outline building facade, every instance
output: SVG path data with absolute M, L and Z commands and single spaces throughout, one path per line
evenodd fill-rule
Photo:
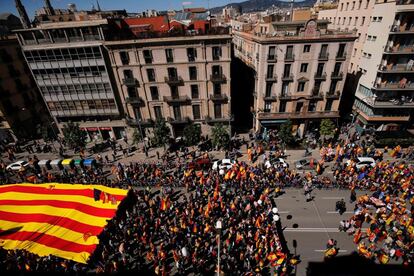
M 358 37 L 355 41 L 351 54 L 348 73 L 358 72 L 361 62 L 363 62 L 363 48 L 365 43 L 369 38 L 367 34 L 368 28 L 372 19 L 372 13 L 376 0 L 339 0 L 336 7 L 332 9 L 320 9 L 318 13 L 318 20 L 329 20 L 330 24 L 328 26 L 329 29 L 348 31 L 355 31 Z M 376 38 L 380 33 L 375 35 Z
M 386 1 L 377 1 L 373 9 L 371 22 L 367 32 L 367 40 L 364 45 L 361 63 L 362 76 L 359 81 L 354 106 L 358 120 L 363 126 L 372 126 L 379 130 L 394 130 L 412 127 L 414 112 L 414 66 L 414 5 L 409 1 L 390 2 Z
M 176 137 L 183 135 L 184 127 L 190 123 L 199 124 L 203 134 L 210 134 L 211 126 L 217 123 L 228 124 L 230 116 L 230 83 L 231 37 L 228 33 L 217 35 L 202 35 L 180 36 L 119 41 L 107 41 L 105 45 L 109 51 L 109 55 L 123 107 L 128 117 L 127 122 L 130 127 L 140 127 L 145 129 L 145 135 L 149 135 L 153 123 L 158 119 L 165 119 L 171 130 L 172 135 Z
M 337 119 L 339 115 L 338 109 L 353 44 L 356 38 L 355 34 L 341 31 L 331 31 L 327 29 L 328 21 L 316 20 L 307 21 L 277 22 L 267 24 L 260 24 L 251 32 L 233 31 L 233 41 L 235 48 L 235 56 L 254 69 L 256 75 L 255 82 L 254 101 L 252 111 L 254 115 L 254 127 L 257 131 L 260 127 L 276 128 L 289 119 L 293 121 L 294 129 L 300 137 L 309 129 L 318 128 L 321 119 L 326 118 Z
M 80 127 L 87 131 L 90 139 L 105 139 L 112 138 L 121 139 L 126 133 L 123 111 L 111 78 L 112 71 L 103 45 L 107 23 L 107 19 L 97 20 L 45 23 L 35 27 L 16 31 L 20 43 L 26 60 L 48 109 L 55 120 L 59 128 L 62 128 L 64 123 L 71 121 L 80 122 Z

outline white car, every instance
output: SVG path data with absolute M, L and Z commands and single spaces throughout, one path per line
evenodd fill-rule
M 18 171 L 22 169 L 23 168 L 27 169 L 26 168 L 30 165 L 27 161 L 18 161 L 16 162 L 11 164 L 6 167 L 7 170 L 16 171 Z
M 235 163 L 236 162 L 229 159 L 223 159 L 221 160 L 215 161 L 212 166 L 212 169 L 215 170 L 219 169 L 222 170 L 228 170 L 232 168 L 232 167 Z
M 369 157 L 357 157 L 357 161 L 356 166 L 357 169 L 360 169 L 367 166 L 372 167 L 374 167 L 376 164 L 375 160 L 373 158 Z M 347 165 L 350 165 L 351 161 L 352 160 L 348 160 L 347 163 Z
M 268 170 L 272 165 L 276 168 L 280 167 L 287 168 L 290 166 L 285 162 L 285 160 L 281 158 L 277 158 L 273 160 L 272 161 L 271 163 L 268 159 L 265 163 L 265 166 Z

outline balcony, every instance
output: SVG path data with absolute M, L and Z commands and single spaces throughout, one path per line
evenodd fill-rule
M 226 81 L 226 76 L 224 74 L 220 73 L 216 74 L 211 74 L 210 77 L 210 81 L 214 83 L 226 83 L 227 79 Z
M 169 77 L 165 77 L 165 82 L 171 86 L 182 86 L 184 85 L 184 81 L 183 81 L 182 77 L 176 76 L 167 76 Z
M 390 108 L 394 109 L 396 108 L 400 109 L 401 108 L 410 108 L 410 109 L 414 107 L 414 102 L 413 98 L 407 99 L 403 99 L 385 98 L 381 98 L 377 97 L 371 104 L 373 107 L 382 108 Z
M 228 99 L 227 95 L 223 94 L 213 94 L 211 95 L 210 96 L 210 100 L 217 102 L 227 102 L 228 100 Z
M 186 124 L 190 122 L 190 121 L 189 117 L 180 117 L 176 118 L 168 117 L 167 120 L 170 124 Z
M 332 72 L 331 77 L 331 79 L 336 80 L 342 80 L 343 78 L 343 72 Z
M 414 32 L 414 27 L 409 28 L 405 26 L 401 25 L 393 25 L 391 28 L 390 34 L 413 34 Z M 408 27 L 411 24 L 407 24 Z
M 131 118 L 127 118 L 125 119 L 128 126 L 133 127 L 137 127 L 139 126 L 138 123 L 142 126 L 150 126 L 154 123 L 153 120 L 149 119 L 142 120 L 138 121 L 139 120 Z
M 274 113 L 259 113 L 258 115 L 258 119 L 261 120 L 266 120 L 285 119 L 306 119 L 327 118 L 338 118 L 339 116 L 339 112 L 337 111 L 317 111 L 313 112 L 309 111 L 307 112 L 302 112 L 298 113 L 294 112 Z
M 163 98 L 165 102 L 167 102 L 169 104 L 185 104 L 189 102 L 190 102 L 190 98 L 187 96 L 173 96 L 175 97 L 169 96 L 164 96 Z
M 274 102 L 277 101 L 277 98 L 278 97 L 269 95 L 264 97 L 264 101 Z
M 293 98 L 291 94 L 289 93 L 281 93 L 279 96 L 279 100 L 288 100 Z
M 124 79 L 123 80 L 123 84 L 127 86 L 128 87 L 134 87 L 138 86 L 139 88 L 139 83 L 137 79 L 135 78 L 126 78 Z
M 286 54 L 284 59 L 286 63 L 287 62 L 294 62 L 295 58 L 295 55 L 293 54 Z
M 399 82 L 397 83 L 393 82 L 395 83 L 382 83 L 374 86 L 374 90 L 375 89 L 379 91 L 386 90 L 393 90 L 397 91 L 399 90 L 403 91 L 410 90 L 414 90 L 414 83 L 403 83 Z
M 314 76 L 314 79 L 317 80 L 326 80 L 327 76 L 326 72 L 316 72 Z
M 318 57 L 318 60 L 321 61 L 325 61 L 329 60 L 329 53 L 327 52 L 323 53 L 320 53 Z
M 387 46 L 385 52 L 387 54 L 410 54 L 414 53 L 414 45 L 404 45 L 400 46 L 396 46 L 390 47 L 392 46 Z
M 271 82 L 277 82 L 277 75 L 275 74 L 266 74 L 266 81 Z
M 277 56 L 275 55 L 268 55 L 267 57 L 267 61 L 270 62 L 276 62 L 277 60 Z
M 363 120 L 367 121 L 368 122 L 405 122 L 409 121 L 410 117 L 409 115 L 395 114 L 372 115 L 369 115 L 365 113 L 361 110 L 358 110 L 358 112 L 359 116 L 363 118 Z
M 125 99 L 126 103 L 128 103 L 132 105 L 144 105 L 145 103 L 145 101 L 140 97 L 126 97 Z
M 317 100 L 322 100 L 323 98 L 323 97 L 322 93 L 321 93 L 319 88 L 314 88 L 312 91 L 312 93 L 310 97 L 308 98 L 312 99 Z
M 282 76 L 282 81 L 293 81 L 294 77 L 293 74 L 287 74 Z
M 340 95 L 340 91 L 329 91 L 327 92 L 326 92 L 325 96 L 328 100 L 329 98 L 332 99 L 339 99 Z
M 222 117 L 220 118 L 212 118 L 209 116 L 205 116 L 205 122 L 208 123 L 224 123 L 229 122 L 229 118 Z
M 396 64 L 398 65 L 393 65 L 381 66 L 379 70 L 382 73 L 414 73 L 414 67 L 412 66 L 408 66 L 408 64 Z
M 345 61 L 346 59 L 346 53 L 344 52 L 342 53 L 337 53 L 336 58 L 336 60 L 341 61 Z

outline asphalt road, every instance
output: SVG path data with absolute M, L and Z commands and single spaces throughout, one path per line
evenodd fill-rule
M 343 232 L 339 232 L 338 228 L 340 220 L 347 219 L 352 216 L 354 205 L 349 203 L 350 191 L 334 189 L 332 190 L 314 190 L 311 195 L 315 196 L 314 201 L 306 202 L 303 191 L 298 189 L 286 189 L 286 193 L 276 198 L 275 199 L 281 219 L 282 226 L 285 227 L 284 234 L 291 252 L 295 252 L 293 245 L 293 240 L 297 241 L 296 253 L 300 255 L 301 262 L 297 267 L 297 275 L 305 275 L 308 262 L 313 261 L 322 261 L 324 257 L 324 252 L 328 239 L 332 238 L 338 241 L 339 255 L 349 254 L 356 250 L 356 245 L 352 242 L 353 237 Z M 335 203 L 342 198 L 346 201 L 347 210 L 342 216 L 335 212 Z M 365 193 L 357 190 L 357 196 Z M 287 216 L 291 216 L 290 220 Z

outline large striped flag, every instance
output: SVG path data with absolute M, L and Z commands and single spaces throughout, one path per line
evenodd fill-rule
M 80 185 L 50 183 L 46 184 L 17 184 L 0 186 L 0 246 L 7 250 L 23 249 L 41 256 L 53 255 L 85 264 L 99 242 L 97 237 L 102 231 L 108 220 L 113 217 L 120 203 L 126 196 L 128 191 L 97 185 Z

